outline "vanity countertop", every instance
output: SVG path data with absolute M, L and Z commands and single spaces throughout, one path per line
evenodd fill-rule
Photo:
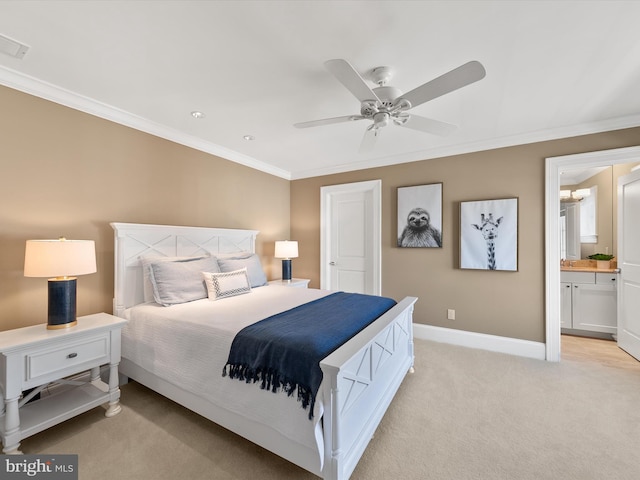
M 588 259 L 580 260 L 566 260 L 563 262 L 561 262 L 561 271 L 593 272 L 600 273 L 614 273 L 618 272 L 616 259 L 613 259 L 610 263 L 609 261 L 610 268 L 597 268 L 598 261 Z
M 572 267 L 568 266 L 561 266 L 561 271 L 568 271 L 585 272 L 608 273 L 617 273 L 617 268 L 601 269 L 596 268 L 598 267 L 586 267 L 576 266 Z

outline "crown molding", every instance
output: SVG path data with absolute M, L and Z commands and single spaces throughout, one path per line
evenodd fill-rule
M 287 180 L 294 180 L 342 173 L 359 170 L 381 167 L 508 147 L 636 127 L 640 126 L 640 115 L 633 115 L 580 125 L 520 134 L 483 141 L 474 142 L 372 159 L 365 161 L 322 168 L 301 170 L 294 173 L 281 169 L 200 138 L 180 132 L 176 130 L 101 102 L 97 101 L 0 65 L 0 84 L 98 117 L 237 163 Z
M 289 180 L 291 179 L 291 173 L 221 146 L 184 133 L 112 106 L 78 94 L 60 87 L 5 67 L 0 66 L 0 84 L 13 89 L 101 118 L 180 144 L 248 167 Z
M 291 179 L 294 180 L 343 173 L 351 171 L 395 165 L 477 152 L 542 142 L 637 127 L 640 127 L 640 115 L 631 115 L 599 122 L 595 122 L 567 127 L 537 131 L 488 140 L 450 146 L 373 159 L 361 162 L 318 169 L 310 169 L 293 173 Z

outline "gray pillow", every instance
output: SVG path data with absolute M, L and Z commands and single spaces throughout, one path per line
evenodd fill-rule
M 165 306 L 188 302 L 204 298 L 208 295 L 202 272 L 220 272 L 216 257 L 206 257 L 206 258 L 188 261 L 158 262 L 150 264 L 150 278 L 153 289 L 153 296 L 156 303 Z
M 143 273 L 143 289 L 144 301 L 145 303 L 154 301 L 154 294 L 150 276 L 150 265 L 153 263 L 166 262 L 187 261 L 198 260 L 209 257 L 208 255 L 196 256 L 190 256 L 169 257 L 154 255 L 140 257 Z
M 246 268 L 249 279 L 250 285 L 252 288 L 262 286 L 267 284 L 267 278 L 263 270 L 259 257 L 255 253 L 246 255 L 228 258 L 218 258 L 218 262 L 221 272 L 230 272 Z

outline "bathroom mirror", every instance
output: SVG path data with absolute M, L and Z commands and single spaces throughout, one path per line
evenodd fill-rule
M 616 255 L 617 239 L 617 187 L 618 177 L 628 174 L 639 163 L 578 169 L 569 169 L 561 172 L 560 182 L 561 186 L 561 210 L 560 215 L 562 244 L 561 249 L 561 258 L 569 260 L 585 259 L 590 255 L 597 253 L 604 253 Z M 590 229 L 586 227 L 592 222 Z

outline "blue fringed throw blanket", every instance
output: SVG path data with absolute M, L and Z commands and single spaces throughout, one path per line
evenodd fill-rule
M 337 292 L 270 317 L 242 329 L 233 340 L 228 360 L 223 370 L 223 375 L 249 383 L 261 382 L 261 388 L 276 393 L 280 388 L 291 397 L 295 392 L 304 409 L 310 406 L 309 419 L 313 418 L 315 399 L 323 376 L 319 364 L 322 359 L 334 351 L 395 305 L 395 301 L 389 298 L 368 295 Z

